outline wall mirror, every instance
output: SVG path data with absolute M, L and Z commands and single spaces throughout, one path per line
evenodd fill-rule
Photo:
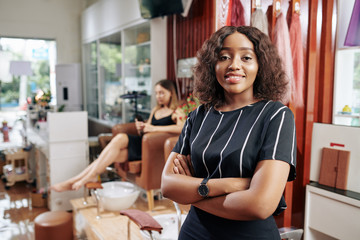
M 333 113 L 333 124 L 352 126 L 360 127 L 360 46 L 347 46 L 344 44 L 348 31 L 350 20 L 354 11 L 354 7 L 357 1 L 360 7 L 360 0 L 339 0 L 337 2 L 338 21 L 337 26 L 336 51 L 335 56 L 335 75 Z

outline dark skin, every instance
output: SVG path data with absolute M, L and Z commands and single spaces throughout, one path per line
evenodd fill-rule
M 194 177 L 191 164 L 190 157 L 179 155 L 178 153 L 172 152 L 168 158 L 162 174 L 162 192 L 164 196 L 172 200 L 181 204 L 190 204 L 216 216 L 234 220 L 252 220 L 265 219 L 272 215 L 276 208 L 280 200 L 286 184 L 290 169 L 290 165 L 283 161 L 270 159 L 260 161 L 257 165 L 252 179 L 240 178 L 230 178 L 210 179 L 208 183 L 209 191 L 209 198 L 204 198 L 199 195 L 197 189 L 203 179 Z M 237 109 L 260 100 L 254 98 L 253 91 L 253 85 L 259 66 L 255 55 L 254 58 L 254 47 L 251 41 L 243 34 L 236 32 L 225 38 L 223 45 L 223 49 L 220 53 L 219 59 L 215 67 L 217 80 L 224 90 L 226 103 L 222 107 L 216 110 L 227 111 Z

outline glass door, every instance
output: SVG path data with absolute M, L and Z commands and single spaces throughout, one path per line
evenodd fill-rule
M 86 85 L 86 108 L 88 112 L 89 117 L 99 118 L 98 95 L 98 75 L 97 60 L 98 62 L 97 53 L 97 41 L 92 42 L 84 45 L 83 51 L 84 53 L 84 62 Z
M 122 61 L 121 40 L 121 36 L 120 32 L 99 39 L 99 61 L 100 77 L 99 81 L 101 85 L 100 86 L 101 98 L 100 119 L 105 120 L 113 124 L 122 123 L 122 100 L 120 97 L 124 92 L 124 88 L 122 80 Z
M 151 61 L 150 56 L 150 23 L 146 21 L 146 23 L 124 30 L 124 84 L 127 97 L 124 100 L 124 113 L 123 115 L 125 122 L 133 121 L 136 115 L 140 115 L 143 119 L 147 119 L 149 116 L 151 108 L 150 104 L 150 100 L 152 92 L 151 81 L 151 69 L 150 65 Z

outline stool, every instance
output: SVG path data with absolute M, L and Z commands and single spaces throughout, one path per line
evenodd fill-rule
M 72 214 L 64 211 L 49 211 L 41 214 L 36 217 L 34 221 L 35 227 L 35 240 L 73 240 L 73 218 Z

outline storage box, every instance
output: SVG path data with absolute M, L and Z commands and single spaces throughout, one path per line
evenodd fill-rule
M 31 193 L 31 199 L 32 207 L 47 207 L 47 198 L 43 196 L 45 195 L 42 193 Z
M 350 151 L 341 150 L 323 147 L 322 151 L 322 155 L 320 172 L 319 177 L 319 183 L 326 186 L 333 187 L 344 190 L 347 190 L 347 182 L 349 166 L 350 156 Z

